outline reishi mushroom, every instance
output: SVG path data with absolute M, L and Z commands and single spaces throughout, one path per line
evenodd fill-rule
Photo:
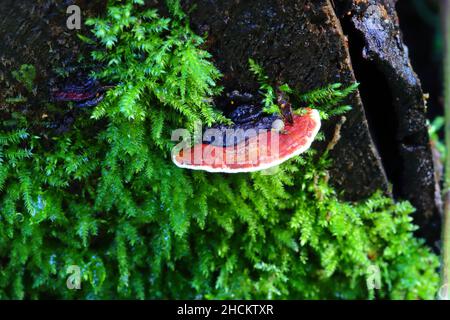
M 247 139 L 240 139 L 237 144 L 226 145 L 226 144 L 221 145 L 216 143 L 200 143 L 188 148 L 182 150 L 172 156 L 173 162 L 179 167 L 194 170 L 201 170 L 214 173 L 240 173 L 260 171 L 277 166 L 290 159 L 299 155 L 309 149 L 320 129 L 321 123 L 319 112 L 317 110 L 308 108 L 303 115 L 292 115 L 292 121 L 283 122 L 279 119 L 275 120 L 271 129 L 262 129 L 258 130 L 256 135 L 249 134 Z
M 105 92 L 113 86 L 103 86 L 97 81 L 92 78 L 88 77 L 80 77 L 80 79 L 76 79 L 73 83 L 69 83 L 63 86 L 63 88 L 54 90 L 52 94 L 54 101 L 59 102 L 73 102 L 77 107 L 82 108 L 93 107 L 99 104 L 103 100 Z

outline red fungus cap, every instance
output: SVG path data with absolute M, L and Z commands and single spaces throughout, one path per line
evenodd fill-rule
M 237 173 L 261 171 L 279 165 L 309 149 L 320 129 L 321 124 L 319 112 L 313 109 L 307 109 L 304 115 L 295 115 L 293 124 L 286 124 L 283 130 L 279 132 L 275 130 L 262 130 L 235 146 L 218 146 L 202 143 L 175 153 L 172 157 L 173 162 L 179 167 L 194 170 L 201 170 L 216 173 Z

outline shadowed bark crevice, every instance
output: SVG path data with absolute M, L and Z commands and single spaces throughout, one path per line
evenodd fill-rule
M 429 140 L 426 113 L 426 104 L 420 81 L 411 66 L 408 49 L 404 44 L 395 7 L 396 1 L 386 0 L 368 1 L 343 1 L 340 5 L 347 8 L 341 17 L 349 35 L 353 67 L 362 84 L 361 91 L 370 128 L 382 157 L 384 167 L 393 186 L 394 196 L 398 199 L 407 199 L 416 207 L 415 222 L 423 227 L 417 234 L 427 237 L 431 244 L 439 239 L 440 217 L 440 201 L 438 189 L 439 185 L 435 179 L 433 160 Z
M 349 46 L 352 64 L 357 80 L 360 84 L 359 88 L 369 126 L 369 130 L 380 155 L 382 163 L 389 181 L 392 186 L 392 192 L 394 197 L 398 198 L 399 194 L 401 163 L 398 150 L 397 142 L 395 138 L 397 132 L 398 120 L 395 113 L 392 112 L 393 100 L 388 81 L 385 75 L 377 68 L 376 64 L 363 58 L 362 54 L 365 45 L 363 36 L 356 31 L 349 20 L 344 18 L 342 21 L 344 31 L 349 40 Z

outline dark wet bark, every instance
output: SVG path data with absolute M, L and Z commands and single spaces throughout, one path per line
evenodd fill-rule
M 335 119 L 324 126 L 328 142 L 316 144 L 316 148 L 323 150 L 333 141 L 332 155 L 334 163 L 331 173 L 333 182 L 338 189 L 343 191 L 347 200 L 364 199 L 379 189 L 399 199 L 409 199 L 417 209 L 416 221 L 421 227 L 421 234 L 432 243 L 439 238 L 439 202 L 426 126 L 425 103 L 419 80 L 410 66 L 407 49 L 403 44 L 394 7 L 395 1 L 381 0 L 364 1 L 336 0 L 227 0 L 187 0 L 182 2 L 186 10 L 195 6 L 190 15 L 193 28 L 200 34 L 208 33 L 208 50 L 213 54 L 215 62 L 224 75 L 223 84 L 228 92 L 235 90 L 256 93 L 258 86 L 248 69 L 248 60 L 250 56 L 263 65 L 272 79 L 283 82 L 303 92 L 337 82 L 350 84 L 357 80 L 361 82 L 361 90 L 348 100 L 354 109 L 343 119 Z M 65 10 L 72 1 L 21 1 L 3 0 L 0 5 L 0 99 L 19 89 L 11 85 L 9 72 L 26 62 L 38 66 L 41 100 L 49 97 L 49 89 L 56 80 L 54 69 L 77 65 L 76 56 L 83 51 L 75 36 L 76 32 L 67 30 L 65 26 Z M 102 12 L 104 1 L 75 1 L 82 8 L 84 16 Z
M 369 77 L 375 77 L 376 81 L 372 81 L 371 88 L 365 87 L 363 99 L 372 135 L 380 152 L 389 179 L 393 184 L 393 190 L 396 197 L 410 200 L 417 209 L 416 222 L 422 226 L 421 233 L 437 240 L 441 219 L 441 205 L 440 192 L 433 168 L 433 158 L 429 141 L 426 113 L 426 103 L 420 81 L 412 68 L 408 54 L 408 48 L 404 45 L 395 8 L 395 0 L 372 0 L 370 1 L 341 1 L 347 4 L 344 15 L 350 13 L 349 17 L 343 19 L 348 28 L 348 33 L 353 35 L 358 52 L 354 50 L 353 59 L 357 65 L 354 68 L 358 78 L 368 80 L 367 75 L 363 75 L 363 71 L 373 71 Z
M 66 131 L 68 122 L 72 122 L 71 116 L 66 111 L 48 107 L 51 97 L 51 90 L 60 84 L 61 73 L 70 73 L 72 78 L 78 77 L 81 73 L 87 74 L 93 66 L 87 66 L 78 59 L 84 55 L 89 56 L 89 49 L 77 37 L 77 32 L 88 33 L 87 26 L 80 30 L 68 30 L 66 23 L 68 16 L 66 12 L 68 6 L 75 1 L 45 0 L 0 0 L 0 120 L 7 119 L 12 111 L 26 112 L 29 118 L 40 119 L 45 115 L 46 119 L 56 121 L 54 128 L 60 127 Z M 22 64 L 33 65 L 36 69 L 36 87 L 31 94 L 13 79 L 12 71 L 19 69 Z M 76 2 L 82 9 L 84 18 L 90 15 L 95 15 L 104 10 L 105 6 L 104 1 L 97 1 L 81 0 Z M 10 105 L 5 103 L 6 98 L 16 97 L 20 95 L 27 96 L 28 102 L 24 105 Z M 38 120 L 32 122 L 37 129 L 42 130 Z

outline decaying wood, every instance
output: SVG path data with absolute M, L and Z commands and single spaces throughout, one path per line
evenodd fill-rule
M 393 126 L 389 137 L 384 136 L 377 144 L 392 144 L 390 159 L 385 159 L 384 164 L 391 167 L 391 179 L 394 184 L 394 193 L 396 197 L 410 200 L 419 212 L 415 216 L 416 222 L 422 226 L 421 234 L 426 234 L 437 240 L 441 221 L 441 202 L 439 188 L 435 178 L 433 158 L 429 139 L 426 112 L 426 102 L 419 78 L 412 69 L 408 54 L 408 48 L 404 45 L 395 8 L 395 0 L 360 0 L 358 1 L 346 1 L 350 15 L 351 25 L 363 39 L 364 45 L 360 56 L 368 63 L 372 63 L 377 70 L 382 74 L 389 89 L 390 105 L 383 109 L 390 113 L 385 115 L 393 120 Z M 376 82 L 373 89 L 374 93 L 387 94 L 377 90 Z M 366 108 L 371 107 L 382 108 L 365 103 Z M 380 126 L 383 124 L 375 123 Z
M 330 180 L 350 201 L 363 199 L 380 190 L 399 199 L 409 199 L 417 209 L 415 217 L 423 235 L 432 243 L 439 238 L 440 219 L 432 157 L 427 132 L 423 94 L 420 83 L 409 62 L 407 49 L 403 43 L 395 10 L 395 1 L 383 0 L 302 0 L 184 0 L 183 5 L 190 13 L 191 24 L 198 33 L 208 35 L 207 48 L 213 55 L 214 61 L 224 75 L 223 84 L 227 91 L 257 92 L 258 86 L 248 67 L 248 59 L 252 58 L 261 63 L 271 78 L 278 82 L 285 82 L 302 92 L 339 82 L 349 85 L 357 80 L 361 81 L 361 93 L 354 94 L 348 101 L 354 109 L 346 115 L 346 123 L 340 124 L 339 139 L 330 151 L 334 161 Z M 42 101 L 48 98 L 49 89 L 56 78 L 55 69 L 77 66 L 76 56 L 84 50 L 76 38 L 76 32 L 67 30 L 65 24 L 67 6 L 74 3 L 80 6 L 84 16 L 102 14 L 106 1 L 24 1 L 2 0 L 0 6 L 0 99 L 18 90 L 12 84 L 9 72 L 26 62 L 38 66 L 39 96 L 35 99 Z M 387 137 L 382 135 L 384 125 L 371 116 L 377 113 L 372 98 L 377 95 L 390 95 L 379 109 L 386 111 L 383 115 L 392 125 Z M 329 140 L 314 146 L 323 152 L 333 140 L 335 129 L 341 119 L 336 119 L 327 123 L 324 130 Z M 364 70 L 377 70 L 384 83 L 371 83 Z M 162 1 L 149 1 L 151 5 L 162 6 Z

